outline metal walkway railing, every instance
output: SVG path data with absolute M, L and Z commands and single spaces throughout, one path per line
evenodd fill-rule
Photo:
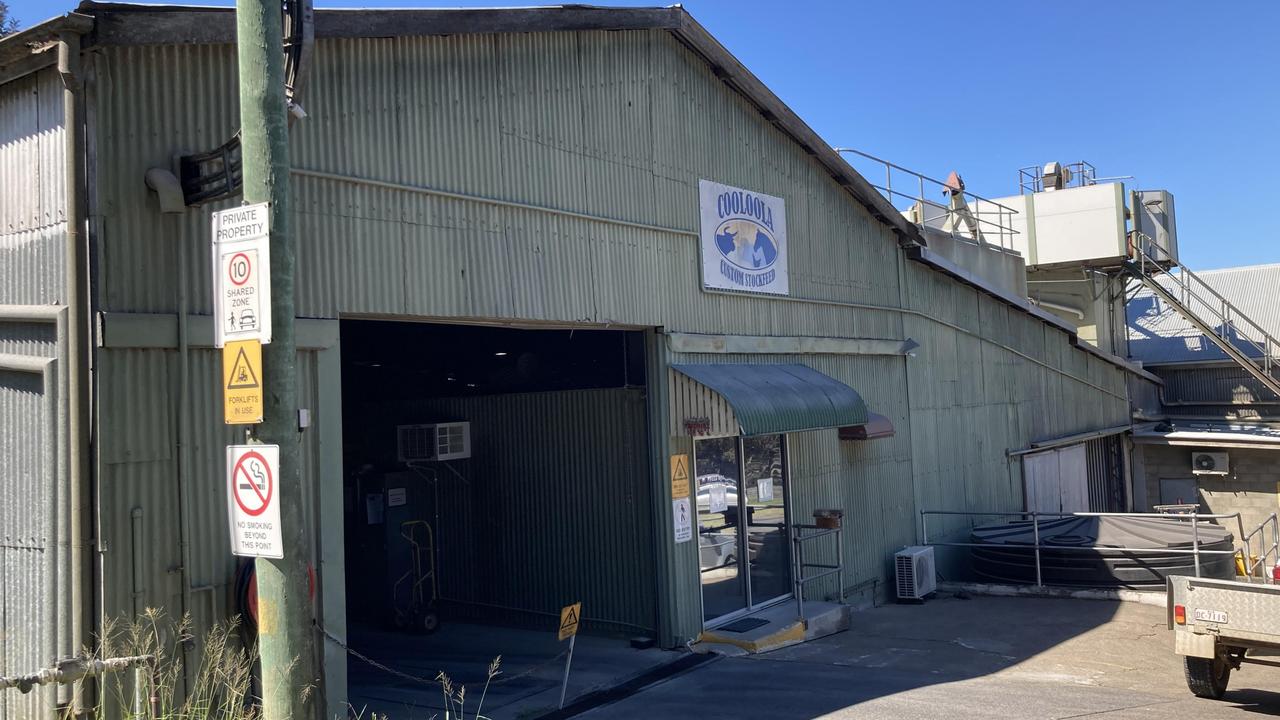
M 921 514 L 921 545 L 940 547 L 966 547 L 993 548 L 990 543 L 954 542 L 930 542 L 928 518 L 933 516 L 996 517 L 1018 517 L 1031 519 L 1034 544 L 1012 544 L 1005 546 L 1010 549 L 1033 550 L 1034 555 L 1037 587 L 1044 586 L 1041 562 L 1041 550 L 1077 552 L 1118 551 L 1137 554 L 1152 553 L 1164 555 L 1190 555 L 1193 559 L 1196 577 L 1201 577 L 1201 555 L 1233 555 L 1242 561 L 1247 581 L 1252 583 L 1261 569 L 1261 577 L 1265 583 L 1275 583 L 1267 564 L 1268 559 L 1274 558 L 1272 565 L 1280 563 L 1280 523 L 1275 512 L 1271 514 L 1251 532 L 1245 533 L 1241 513 L 1219 514 L 1206 514 L 1191 512 L 1181 512 L 1174 514 L 1081 512 L 1077 513 L 942 511 L 923 510 Z M 1170 548 L 1138 548 L 1107 546 L 1085 546 L 1047 545 L 1040 542 L 1040 518 L 1103 517 L 1136 518 L 1167 517 L 1190 522 L 1192 526 L 1192 547 L 1188 549 Z M 1202 520 L 1234 520 L 1238 530 L 1239 546 L 1231 550 L 1214 550 L 1201 548 L 1200 528 Z M 1255 556 L 1253 544 L 1256 540 L 1260 554 Z
M 915 224 L 950 233 L 954 238 L 981 245 L 997 247 L 1005 251 L 1014 251 L 1014 241 L 1019 232 L 1013 228 L 1013 218 L 1019 211 L 1005 205 L 964 190 L 962 182 L 958 187 L 914 171 L 856 149 L 836 147 L 835 152 L 856 155 L 870 163 L 859 161 L 854 165 L 868 180 L 897 209 L 900 198 L 912 201 L 912 207 L 904 213 Z M 947 204 L 940 203 L 925 196 L 927 190 L 948 198 Z M 874 174 L 883 173 L 883 185 L 870 181 Z
M 840 604 L 844 602 L 844 559 L 842 533 L 843 529 L 842 525 L 830 528 L 809 524 L 792 525 L 794 592 L 799 620 L 804 620 L 804 588 L 806 584 L 831 575 L 838 575 L 838 596 Z M 835 537 L 836 559 L 835 564 L 827 564 L 806 562 L 804 558 L 804 543 L 831 535 Z M 816 569 L 821 571 L 811 575 L 805 576 L 805 569 Z
M 1130 259 L 1123 264 L 1128 272 L 1174 309 L 1232 359 L 1280 399 L 1280 383 L 1274 375 L 1276 354 L 1280 349 L 1280 343 L 1259 324 L 1243 313 L 1207 283 L 1172 258 L 1167 251 L 1144 234 L 1135 231 L 1130 233 Z

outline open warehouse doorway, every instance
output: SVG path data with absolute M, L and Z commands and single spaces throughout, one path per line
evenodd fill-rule
M 502 654 L 505 678 L 521 676 L 489 694 L 494 707 L 558 689 L 561 663 L 550 662 L 564 649 L 555 638 L 561 607 L 581 600 L 584 633 L 629 655 L 627 638 L 654 636 L 656 609 L 643 332 L 590 329 L 535 329 L 435 323 L 345 320 L 341 324 L 343 401 L 344 503 L 348 636 L 352 649 L 417 677 L 433 678 L 442 670 L 460 682 L 482 682 L 492 657 Z M 349 693 L 353 706 L 402 718 L 407 707 L 421 709 L 425 718 L 439 712 L 439 689 L 413 686 L 354 658 L 349 665 Z

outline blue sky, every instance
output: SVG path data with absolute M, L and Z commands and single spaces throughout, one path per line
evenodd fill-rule
M 1187 0 L 1157 3 L 1073 2 L 766 2 L 755 0 L 689 0 L 684 7 L 831 144 L 858 148 L 938 178 L 959 169 L 971 191 L 990 197 L 1017 193 L 1017 168 L 1051 161 L 1089 160 L 1102 176 L 1134 176 L 1140 189 L 1165 188 L 1175 194 L 1181 257 L 1192 270 L 1280 262 L 1280 236 L 1272 209 L 1280 184 L 1280 50 L 1274 31 L 1280 24 L 1280 3 L 1258 1 L 1223 4 Z M 7 0 L 23 27 L 75 6 L 61 0 Z M 432 5 L 429 1 L 378 0 L 376 7 Z M 522 5 L 519 1 L 472 2 L 454 0 L 443 5 Z M 318 7 L 359 6 L 361 0 L 317 1 Z

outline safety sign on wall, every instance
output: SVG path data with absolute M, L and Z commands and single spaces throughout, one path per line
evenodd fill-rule
M 688 497 L 690 493 L 689 470 L 689 456 L 685 454 L 671 455 L 671 485 L 673 498 Z
M 283 558 L 283 546 L 280 522 L 279 477 L 279 447 L 275 445 L 233 445 L 227 447 L 228 507 L 232 553 L 239 556 L 275 558 Z
M 261 203 L 214 212 L 212 216 L 213 287 L 215 304 L 215 345 L 222 348 L 227 341 L 254 339 L 266 345 L 271 342 L 271 301 L 269 243 L 269 203 Z
M 223 348 L 223 356 L 224 420 L 226 424 L 252 424 L 261 423 L 263 419 L 263 384 L 261 344 L 256 340 L 228 341 Z
M 692 522 L 690 501 L 688 497 L 684 497 L 673 500 L 673 515 L 674 537 L 676 543 L 683 543 L 692 539 Z

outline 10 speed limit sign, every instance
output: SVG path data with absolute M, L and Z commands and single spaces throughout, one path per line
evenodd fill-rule
M 278 485 L 279 467 L 279 447 L 275 445 L 233 445 L 227 447 L 228 498 L 227 504 L 233 555 L 279 559 L 283 557 L 283 546 L 280 522 L 280 494 Z
M 265 345 L 271 342 L 271 325 L 269 235 L 269 203 L 261 203 L 214 212 L 212 216 L 215 311 L 215 345 L 222 348 L 228 340 L 258 340 Z

